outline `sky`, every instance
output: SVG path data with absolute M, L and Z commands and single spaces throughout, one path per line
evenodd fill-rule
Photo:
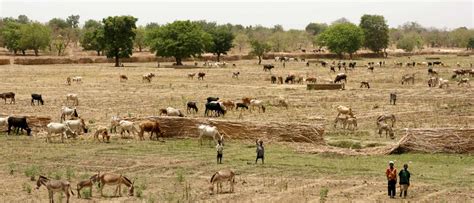
M 203 20 L 212 21 L 222 24 L 227 23 L 247 25 L 260 25 L 271 27 L 278 24 L 287 29 L 304 29 L 309 22 L 330 23 L 342 17 L 346 18 L 352 22 L 358 24 L 362 15 L 367 14 L 383 15 L 390 27 L 396 27 L 408 21 L 415 21 L 426 27 L 453 29 L 464 26 L 470 28 L 474 28 L 474 0 L 358 0 L 318 0 L 308 1 L 256 0 L 252 1 L 248 0 L 237 1 L 233 0 L 209 0 L 205 1 L 187 0 L 154 0 L 82 0 L 78 1 L 70 0 L 0 0 L 0 17 L 16 17 L 21 14 L 27 15 L 31 19 L 41 22 L 45 22 L 55 17 L 65 18 L 72 14 L 80 15 L 81 24 L 90 19 L 99 20 L 107 16 L 124 15 L 131 15 L 139 18 L 137 25 L 145 25 L 151 22 L 163 24 L 178 20 Z

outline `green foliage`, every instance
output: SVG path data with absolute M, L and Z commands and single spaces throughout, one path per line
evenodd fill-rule
M 193 57 L 198 56 L 204 53 L 205 49 L 210 43 L 211 39 L 210 35 L 205 32 L 199 24 L 189 21 L 175 21 L 175 22 L 167 24 L 157 29 L 147 32 L 148 37 L 147 38 L 152 52 L 156 52 L 156 56 L 174 57 L 176 60 L 176 65 L 182 65 L 182 59 L 193 56 Z
M 321 33 L 326 29 L 328 28 L 328 25 L 325 23 L 310 23 L 305 27 L 305 31 L 312 35 L 317 35 Z
M 17 165 L 14 163 L 10 163 L 8 166 L 8 172 L 10 175 L 14 175 L 14 173 L 17 169 Z
M 210 37 L 211 37 L 211 41 L 207 47 L 206 50 L 211 53 L 217 55 L 217 61 L 220 61 L 220 55 L 223 54 L 227 54 L 228 51 L 233 47 L 232 43 L 235 37 L 233 33 L 231 31 L 227 26 L 217 26 L 209 31 Z
M 238 47 L 240 53 L 241 52 L 243 51 L 241 50 L 247 47 L 249 43 L 249 39 L 247 35 L 244 33 L 240 33 L 236 34 L 234 41 L 233 39 L 234 46 Z
M 360 47 L 362 43 L 363 35 L 362 30 L 357 26 L 351 23 L 337 23 L 332 25 L 322 33 L 320 35 L 318 40 L 324 45 L 328 47 L 328 49 L 340 56 L 344 53 L 349 53 L 352 57 L 352 53 L 356 52 Z
M 260 66 L 261 62 L 263 55 L 271 50 L 271 46 L 266 42 L 257 40 L 251 40 L 250 42 L 252 49 L 250 53 L 251 54 L 258 57 Z
M 136 24 L 137 18 L 130 16 L 114 16 L 103 19 L 104 29 L 104 41 L 106 56 L 110 58 L 115 57 L 115 66 L 118 67 L 120 58 L 128 58 L 132 54 L 133 50 L 133 43 L 135 36 L 134 28 L 136 30 Z
M 38 176 L 40 174 L 40 170 L 39 166 L 35 165 L 30 165 L 30 166 L 26 168 L 24 172 L 25 176 L 30 177 L 31 180 L 34 181 L 36 176 Z
M 34 50 L 36 56 L 38 56 L 38 54 L 39 50 L 48 47 L 51 41 L 51 30 L 46 26 L 42 24 L 38 23 L 31 23 L 33 24 L 28 24 L 22 25 L 20 29 L 21 35 L 21 37 L 19 43 L 20 47 Z
M 85 188 L 80 191 L 81 193 L 81 197 L 87 199 L 91 198 L 92 196 L 92 188 Z
M 100 52 L 104 50 L 105 45 L 104 32 L 102 23 L 98 21 L 92 20 L 88 20 L 85 24 L 83 30 L 82 38 L 81 38 L 80 42 L 82 46 L 85 50 L 93 50 L 97 52 L 97 55 L 100 55 Z
M 456 47 L 467 47 L 470 38 L 474 37 L 474 30 L 470 30 L 465 27 L 461 27 L 454 30 L 449 33 L 449 37 L 450 45 Z
M 134 46 L 138 48 L 140 53 L 145 46 L 145 28 L 141 26 L 136 29 L 135 28 L 135 33 Z
M 368 48 L 372 51 L 377 53 L 384 49 L 388 47 L 389 39 L 389 30 L 388 26 L 385 21 L 384 17 L 380 15 L 365 15 L 361 17 L 360 25 L 359 25 L 363 32 L 364 36 L 364 46 Z
M 411 33 L 404 34 L 401 38 L 396 44 L 397 48 L 405 50 L 406 52 L 410 52 L 414 50 L 416 48 L 422 48 L 423 42 L 422 38 L 421 37 L 418 33 L 414 32 L 409 32 Z
M 25 48 L 20 46 L 21 33 L 20 29 L 22 25 L 22 24 L 19 23 L 14 21 L 4 21 L 4 26 L 2 30 L 1 29 L 1 34 L 3 39 L 3 43 L 5 47 L 9 50 L 14 52 L 15 55 L 19 50 L 26 50 Z
M 71 167 L 67 167 L 66 170 L 66 177 L 68 181 L 69 179 L 69 182 L 72 178 L 76 177 L 76 176 L 73 169 Z
M 78 28 L 79 24 L 79 22 L 80 16 L 78 15 L 71 15 L 66 18 L 66 21 L 68 25 L 68 27 L 73 28 Z
M 24 191 L 28 193 L 29 194 L 31 194 L 32 190 L 32 189 L 31 185 L 25 182 L 26 183 L 23 183 L 22 187 Z
M 320 200 L 321 202 L 325 202 L 327 198 L 328 192 L 329 194 L 329 189 L 325 187 L 322 187 L 320 190 Z
M 183 170 L 178 170 L 176 173 L 176 179 L 178 183 L 183 183 L 185 180 L 185 178 Z
M 467 49 L 472 49 L 470 50 L 474 49 L 474 37 L 471 37 L 468 42 Z

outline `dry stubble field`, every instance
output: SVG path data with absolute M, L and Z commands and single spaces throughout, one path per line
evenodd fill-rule
M 90 64 L 23 66 L 13 65 L 0 67 L 1 92 L 12 91 L 17 94 L 17 105 L 1 105 L 0 114 L 51 116 L 55 121 L 59 121 L 60 108 L 65 104 L 65 94 L 78 93 L 80 98 L 78 112 L 89 124 L 91 130 L 98 124 L 107 125 L 112 115 L 129 116 L 149 116 L 158 114 L 158 109 L 170 106 L 185 109 L 186 101 L 199 101 L 200 114 L 187 116 L 203 116 L 203 104 L 207 96 L 217 96 L 223 99 L 238 100 L 243 97 L 255 97 L 268 103 L 267 113 L 245 112 L 242 118 L 235 112 L 228 113 L 224 119 L 258 122 L 267 121 L 294 122 L 324 124 L 326 128 L 325 139 L 330 144 L 336 145 L 342 141 L 356 143 L 362 147 L 393 144 L 402 136 L 405 128 L 474 127 L 474 90 L 469 87 L 458 87 L 453 80 L 448 89 L 431 88 L 427 86 L 427 67 L 408 68 L 392 66 L 394 60 L 408 62 L 408 58 L 392 58 L 387 61 L 386 67 L 378 68 L 372 73 L 361 66 L 348 73 L 348 83 L 345 91 L 307 91 L 304 85 L 270 85 L 269 74 L 253 61 L 238 61 L 236 69 L 230 66 L 220 69 L 182 69 L 155 68 L 155 64 L 128 64 L 123 68 L 115 68 L 108 64 Z M 0 195 L 4 201 L 47 200 L 47 193 L 44 188 L 39 191 L 29 190 L 34 184 L 24 174 L 45 174 L 53 177 L 70 178 L 73 184 L 97 171 L 119 172 L 136 179 L 136 197 L 116 197 L 98 198 L 96 187 L 93 192 L 93 201 L 194 201 L 198 200 L 269 201 L 281 202 L 296 201 L 320 201 L 325 195 L 329 201 L 388 201 L 385 195 L 385 180 L 383 173 L 388 160 L 395 159 L 398 167 L 409 161 L 414 178 L 410 196 L 411 200 L 472 201 L 473 161 L 472 155 L 434 155 L 412 154 L 393 156 L 346 156 L 330 154 L 300 154 L 284 143 L 267 143 L 267 163 L 263 166 L 253 164 L 254 148 L 251 140 L 229 142 L 226 146 L 223 165 L 214 165 L 215 149 L 208 147 L 199 147 L 194 139 L 168 139 L 165 143 L 115 139 L 109 144 L 94 143 L 86 138 L 62 144 L 46 144 L 42 138 L 10 137 L 1 136 L 1 148 L 2 155 L 0 177 L 6 182 L 0 188 Z M 236 192 L 232 194 L 208 195 L 206 182 L 212 172 L 220 168 L 234 168 L 238 174 Z M 335 74 L 323 67 L 306 67 L 303 62 L 289 62 L 284 69 L 279 62 L 265 61 L 277 65 L 272 74 L 284 76 L 290 74 L 317 76 L 320 81 L 334 78 Z M 337 114 L 335 109 L 337 105 L 352 106 L 360 124 L 356 132 L 332 128 L 332 121 Z M 384 112 L 394 113 L 398 118 L 395 141 L 379 138 L 375 131 L 375 117 Z M 442 78 L 449 78 L 456 62 L 466 65 L 473 62 L 473 57 L 439 56 L 452 67 L 436 67 Z M 30 93 L 41 93 L 47 103 L 43 106 L 30 106 Z M 400 85 L 400 77 L 407 73 L 416 73 L 415 85 Z M 187 73 L 206 71 L 206 79 L 202 81 L 187 79 Z M 67 86 L 64 79 L 68 76 L 83 76 L 83 83 Z M 290 109 L 272 106 L 281 95 L 290 101 Z M 158 76 L 150 83 L 143 83 L 140 76 L 151 71 Z M 397 106 L 388 105 L 389 92 L 398 92 Z M 371 82 L 371 89 L 359 89 L 359 82 L 363 80 Z M 118 74 L 126 74 L 130 81 L 123 83 L 119 82 Z M 240 79 L 231 79 L 232 72 L 241 72 Z M 411 57 L 416 61 L 425 61 L 423 57 Z M 106 194 L 112 195 L 113 189 L 105 188 Z M 360 64 L 378 59 L 356 61 Z

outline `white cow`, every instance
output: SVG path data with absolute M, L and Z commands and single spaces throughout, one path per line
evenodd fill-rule
M 121 137 L 125 131 L 127 131 L 129 135 L 131 135 L 129 134 L 135 135 L 138 131 L 135 127 L 133 122 L 125 120 L 122 120 L 119 122 L 120 130 Z
M 72 77 L 72 81 L 75 82 L 80 83 L 81 82 L 82 84 L 82 77 L 80 76 L 74 76 L 76 77 Z
M 253 100 L 250 100 L 250 110 L 252 110 L 256 107 L 257 107 L 259 112 L 260 112 L 261 109 L 263 113 L 265 113 L 265 109 L 266 109 L 263 103 L 263 101 L 255 99 L 251 99 Z
M 78 119 L 76 120 L 66 120 L 65 122 L 71 129 L 72 130 L 77 134 L 81 134 L 81 132 L 87 133 L 88 131 L 88 130 L 85 124 L 84 119 Z
M 78 115 L 78 112 L 77 114 L 76 108 L 71 108 L 63 106 L 61 112 L 61 121 L 66 120 L 66 117 L 69 116 L 71 118 L 76 117 L 77 119 Z
M 50 142 L 50 137 L 51 139 L 52 134 L 61 134 L 61 142 L 64 142 L 64 137 L 68 135 L 73 135 L 74 138 L 76 136 L 75 132 L 71 130 L 71 129 L 67 123 L 58 123 L 52 122 L 47 125 L 47 130 L 48 134 L 46 140 L 46 142 Z
M 203 125 L 199 125 L 198 127 L 199 135 L 199 141 L 201 146 L 202 144 L 202 142 L 203 136 L 208 137 L 212 137 L 215 142 L 216 143 L 217 143 L 219 139 L 223 144 L 224 139 L 223 137 L 218 131 L 216 126 Z
M 73 104 L 71 105 L 77 106 L 79 105 L 78 96 L 77 94 L 68 93 L 66 96 L 66 102 L 73 101 Z

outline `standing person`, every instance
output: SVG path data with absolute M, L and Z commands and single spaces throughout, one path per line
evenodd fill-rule
M 406 169 L 408 169 L 408 165 L 404 163 L 403 168 L 399 173 L 400 195 L 401 198 L 403 193 L 405 199 L 407 195 L 407 190 L 410 184 L 409 180 L 410 178 L 410 172 Z
M 223 152 L 223 148 L 222 141 L 220 140 L 218 140 L 218 144 L 216 145 L 217 153 L 217 162 L 218 164 L 222 164 Z
M 396 192 L 397 173 L 397 171 L 395 167 L 394 168 L 394 163 L 395 162 L 391 161 L 389 163 L 389 168 L 387 168 L 386 173 L 387 178 L 388 182 L 388 194 L 390 197 L 391 198 L 395 198 Z
M 257 139 L 256 142 L 257 147 L 256 154 L 257 152 L 257 157 L 255 163 L 257 164 L 258 159 L 262 159 L 262 164 L 264 164 L 264 153 L 263 140 Z

